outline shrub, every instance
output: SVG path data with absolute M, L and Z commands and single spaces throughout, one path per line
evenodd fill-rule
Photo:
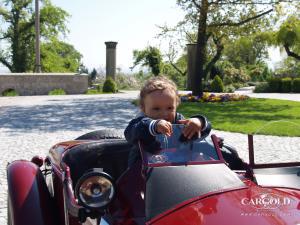
M 102 91 L 106 93 L 116 93 L 117 91 L 117 86 L 115 81 L 111 78 L 107 78 L 104 83 L 103 86 L 103 87 Z
M 292 88 L 292 92 L 296 93 L 300 93 L 300 78 L 295 78 L 293 81 Z
M 224 92 L 228 93 L 232 93 L 237 89 L 231 84 L 226 86 L 225 85 Z
M 269 87 L 269 91 L 272 92 L 278 92 L 278 94 L 281 90 L 281 79 L 279 78 L 273 78 L 268 81 Z
M 94 87 L 96 87 L 97 92 L 102 92 L 102 88 L 101 84 L 98 84 Z
M 281 81 L 281 92 L 283 93 L 287 93 L 291 92 L 292 84 L 292 79 L 290 78 L 283 78 Z
M 245 69 L 241 68 L 240 69 L 232 68 L 227 68 L 225 69 L 224 70 L 224 82 L 225 84 L 236 83 L 244 83 L 250 80 L 250 76 L 246 73 Z
M 116 79 L 115 81 L 119 90 L 121 89 L 124 90 L 132 89 L 137 90 L 135 89 L 140 89 L 140 85 L 141 86 L 135 77 L 133 76 L 122 74 L 118 74 L 116 75 Z
M 211 84 L 211 90 L 214 92 L 222 92 L 224 91 L 224 87 L 223 83 L 221 79 L 218 75 L 216 75 L 213 80 Z
M 211 81 L 204 81 L 203 84 L 203 91 L 206 92 L 210 92 L 211 90 Z
M 8 89 L 2 92 L 2 96 L 17 96 L 20 94 L 16 93 L 18 92 L 13 89 Z
M 263 82 L 259 83 L 259 84 L 255 86 L 254 92 L 257 93 L 265 93 L 269 92 L 269 83 L 267 82 Z
M 64 95 L 67 93 L 62 89 L 55 89 L 50 91 L 49 90 L 48 95 Z

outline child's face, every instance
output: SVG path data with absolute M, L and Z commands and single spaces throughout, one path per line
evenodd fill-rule
M 163 119 L 172 123 L 175 119 L 177 104 L 177 99 L 176 94 L 171 91 L 167 90 L 158 90 L 146 95 L 144 99 L 144 104 L 141 108 L 145 115 L 150 118 L 155 119 Z

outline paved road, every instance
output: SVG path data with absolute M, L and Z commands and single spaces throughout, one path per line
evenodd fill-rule
M 45 156 L 51 146 L 60 141 L 71 140 L 89 131 L 106 128 L 113 128 L 124 129 L 129 120 L 137 113 L 137 109 L 129 102 L 137 97 L 138 92 L 134 91 L 120 94 L 108 95 L 89 95 L 47 96 L 2 97 L 0 99 L 0 158 L 1 162 L 0 167 L 0 224 L 6 224 L 6 195 L 7 191 L 6 174 L 6 164 L 16 159 L 30 159 L 35 155 Z M 227 142 L 232 144 L 237 147 L 242 158 L 247 159 L 247 139 L 246 135 L 235 133 L 216 131 L 212 132 L 224 137 Z M 300 140 L 296 138 L 286 138 L 285 142 L 290 144 L 288 148 L 285 146 L 286 152 L 282 158 L 288 159 L 295 151 L 300 149 Z M 265 136 L 257 137 L 270 147 L 278 146 L 282 148 L 282 139 L 270 138 L 266 140 Z M 272 151 L 267 158 L 262 150 L 258 152 L 258 157 L 268 161 L 277 153 Z M 290 100 L 296 100 L 300 101 L 300 95 L 293 95 Z

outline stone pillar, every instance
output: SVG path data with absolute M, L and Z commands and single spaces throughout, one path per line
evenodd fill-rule
M 106 78 L 110 77 L 114 80 L 115 80 L 116 68 L 116 48 L 117 42 L 108 41 L 110 42 L 105 42 L 106 46 Z
M 196 51 L 197 45 L 195 44 L 187 44 L 187 90 L 191 90 L 192 88 L 192 82 L 193 78 L 192 77 L 194 73 L 195 69 L 196 55 Z

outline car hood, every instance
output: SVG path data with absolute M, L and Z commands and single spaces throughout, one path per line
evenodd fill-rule
M 216 224 L 247 225 L 266 225 L 270 224 L 275 225 L 279 225 L 300 224 L 300 191 L 298 190 L 254 187 L 250 187 L 245 189 L 216 194 L 188 203 L 190 204 L 183 205 L 158 216 L 152 220 L 151 220 L 149 224 L 158 225 L 212 225 Z

